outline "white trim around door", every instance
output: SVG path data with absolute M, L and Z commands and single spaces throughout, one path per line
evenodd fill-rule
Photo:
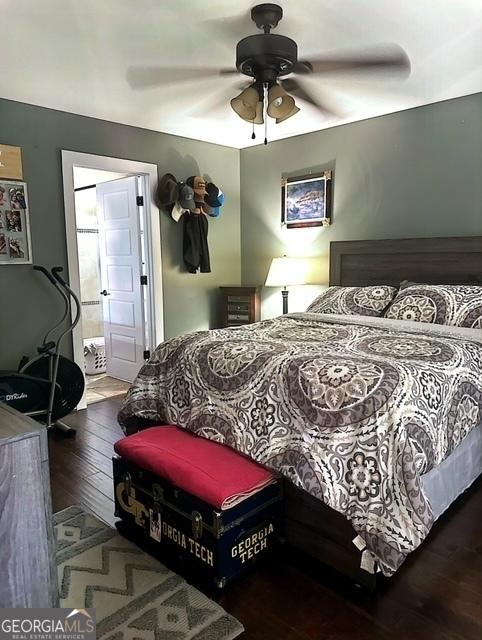
M 62 165 L 69 281 L 70 286 L 80 298 L 80 283 L 74 189 L 74 166 L 139 176 L 144 182 L 144 193 L 151 196 L 145 198 L 144 204 L 146 245 L 146 264 L 148 283 L 151 283 L 147 318 L 148 326 L 149 345 L 145 345 L 152 351 L 164 338 L 164 328 L 161 249 L 160 214 L 153 197 L 158 177 L 157 165 L 141 162 L 62 150 Z M 73 359 L 84 372 L 84 357 L 82 323 L 82 318 L 73 332 Z M 86 408 L 85 393 L 77 409 Z

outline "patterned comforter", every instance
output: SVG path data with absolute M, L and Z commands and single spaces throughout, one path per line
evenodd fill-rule
M 291 478 L 296 484 L 349 519 L 376 564 L 385 575 L 391 575 L 426 536 L 434 519 L 421 487 L 420 477 L 442 461 L 482 419 L 482 344 L 481 331 L 356 316 L 331 316 L 305 313 L 288 315 L 239 328 L 198 332 L 163 342 L 140 372 L 121 409 L 119 420 L 124 426 L 134 417 L 179 425 L 209 439 L 220 441 Z

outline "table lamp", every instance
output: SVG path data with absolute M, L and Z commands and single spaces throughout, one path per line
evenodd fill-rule
M 288 286 L 311 284 L 323 284 L 326 279 L 321 273 L 319 266 L 327 262 L 322 258 L 291 258 L 284 256 L 283 257 L 273 258 L 269 270 L 265 284 L 268 287 L 282 287 L 283 314 L 288 313 Z

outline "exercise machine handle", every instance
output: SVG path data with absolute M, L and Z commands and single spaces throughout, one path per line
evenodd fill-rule
M 64 289 L 54 277 L 52 273 L 47 270 L 44 266 L 36 265 L 32 267 L 34 270 L 39 271 L 44 274 L 63 298 L 64 307 L 64 311 L 62 316 L 55 326 L 48 330 L 43 339 L 42 347 L 48 344 L 49 338 L 63 323 L 65 321 L 71 310 L 69 297 Z
M 60 337 L 61 340 L 65 334 L 73 330 L 78 323 L 80 319 L 81 313 L 81 305 L 79 300 L 77 296 L 66 281 L 59 275 L 64 269 L 60 266 L 55 266 L 57 267 L 52 267 L 51 272 L 52 275 L 55 279 L 67 293 L 70 302 L 70 298 L 74 299 L 75 307 L 75 317 L 71 324 L 70 328 Z
M 57 267 L 52 267 L 51 271 L 52 275 L 61 285 L 65 287 L 67 283 L 65 281 L 59 273 L 63 272 L 63 267 L 59 266 L 55 266 Z
M 33 268 L 34 270 L 39 271 L 45 275 L 52 284 L 56 285 L 56 282 L 54 278 L 50 272 L 44 267 L 40 265 L 34 265 Z

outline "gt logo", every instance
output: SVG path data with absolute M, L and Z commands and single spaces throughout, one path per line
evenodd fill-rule
M 134 515 L 136 524 L 140 526 L 144 526 L 144 516 L 149 517 L 149 513 L 144 506 L 144 505 L 135 499 L 135 489 L 132 487 L 130 495 L 127 492 L 125 483 L 118 483 L 116 489 L 116 496 L 121 506 L 125 511 Z M 124 495 L 127 495 L 127 501 L 124 500 Z

